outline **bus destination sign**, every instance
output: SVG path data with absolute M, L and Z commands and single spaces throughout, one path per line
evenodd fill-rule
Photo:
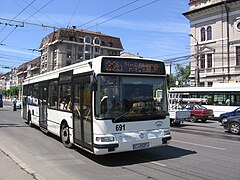
M 162 62 L 140 59 L 139 60 L 127 58 L 103 58 L 102 61 L 102 72 L 121 73 L 126 73 L 145 74 L 152 74 L 165 75 L 165 67 L 163 62 Z

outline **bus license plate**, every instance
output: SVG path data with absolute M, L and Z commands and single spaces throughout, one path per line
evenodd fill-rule
M 136 150 L 148 148 L 150 147 L 149 142 L 147 142 L 145 143 L 133 144 L 133 150 Z

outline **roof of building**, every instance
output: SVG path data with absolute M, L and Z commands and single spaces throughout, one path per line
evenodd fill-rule
M 142 57 L 138 55 L 140 54 L 135 54 L 127 52 L 124 52 L 119 55 L 122 57 Z
M 224 0 L 226 1 L 217 2 L 210 5 L 199 8 L 192 10 L 191 10 L 187 12 L 186 12 L 182 14 L 187 17 L 187 16 L 192 14 L 195 13 L 199 12 L 203 10 L 209 9 L 213 7 L 215 7 L 221 5 L 225 3 L 230 3 L 240 1 L 240 0 Z M 190 5 L 191 5 L 200 1 L 202 0 L 190 0 L 189 6 Z
M 96 32 L 85 30 L 73 28 L 62 28 L 51 33 L 41 40 L 40 49 L 44 46 L 43 45 L 53 42 L 57 40 L 64 40 L 77 42 L 81 43 L 83 42 L 83 38 L 87 36 L 91 37 L 93 40 L 95 37 L 99 37 L 102 46 L 107 46 L 116 48 L 123 49 L 122 42 L 121 44 L 120 38 L 107 35 L 100 32 Z
M 21 65 L 17 68 L 17 73 L 24 71 L 28 70 L 27 69 L 27 66 L 30 64 L 34 66 L 39 66 L 40 64 L 40 57 L 38 57 L 34 59 Z

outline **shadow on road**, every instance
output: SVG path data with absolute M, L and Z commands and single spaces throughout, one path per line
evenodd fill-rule
M 6 128 L 13 127 L 27 127 L 29 126 L 25 126 L 20 124 L 1 124 L 0 122 L 0 128 L 4 128 L 8 127 Z
M 158 161 L 168 159 L 180 158 L 180 157 L 189 155 L 194 154 L 196 154 L 196 152 L 171 146 L 164 146 L 162 147 L 154 148 L 146 150 L 136 151 L 127 152 L 114 154 L 102 155 L 98 156 L 90 154 L 87 152 L 80 149 L 76 149 L 76 151 L 94 161 L 99 164 L 106 166 L 110 166 L 112 167 L 130 165 L 142 163 Z

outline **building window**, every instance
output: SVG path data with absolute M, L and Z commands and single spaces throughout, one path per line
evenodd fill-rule
M 96 46 L 95 51 L 97 53 L 99 53 L 100 52 L 100 48 L 97 48 Z
M 78 55 L 78 59 L 81 60 L 83 59 L 82 56 L 83 55 L 79 53 Z
M 201 28 L 201 41 L 205 41 L 206 40 L 205 29 L 206 28 Z
M 84 42 L 84 39 L 81 37 L 79 37 L 79 42 L 82 43 Z
M 237 46 L 236 49 L 236 65 L 238 65 L 239 67 L 240 63 L 240 46 Z
M 109 47 L 113 47 L 113 43 L 111 42 L 109 42 Z
M 209 26 L 207 28 L 207 40 L 212 40 L 212 28 L 213 27 Z
M 57 60 L 57 50 L 54 50 L 54 56 L 53 54 L 55 60 L 56 58 Z
M 205 67 L 205 55 L 201 55 L 200 58 L 200 65 L 201 69 L 204 69 Z
M 207 54 L 207 68 L 212 68 L 212 54 Z
M 72 53 L 71 52 L 67 52 L 67 58 L 72 58 Z
M 83 51 L 83 47 L 82 46 L 78 46 L 78 52 L 82 52 Z
M 85 43 L 89 43 L 90 45 L 91 41 L 91 39 L 88 35 L 86 38 L 85 36 Z
M 85 51 L 88 53 L 90 53 L 90 46 L 86 46 Z
M 67 48 L 68 50 L 72 50 L 72 44 L 67 44 Z
M 100 40 L 97 36 L 94 40 L 94 43 L 98 45 L 100 45 Z
M 238 31 L 240 31 L 240 20 L 237 20 L 235 24 L 235 29 Z
M 208 82 L 208 87 L 212 87 L 213 83 L 214 82 Z
M 91 58 L 90 55 L 91 54 L 85 54 L 85 60 L 89 60 Z
M 66 66 L 72 65 L 71 64 L 71 60 L 67 60 L 66 62 Z

